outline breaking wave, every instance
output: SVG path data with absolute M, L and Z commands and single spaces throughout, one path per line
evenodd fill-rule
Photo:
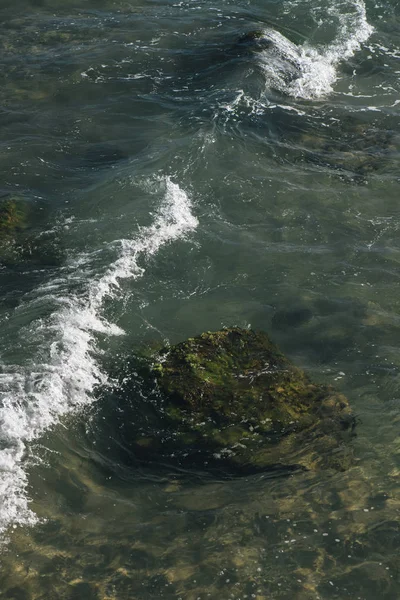
M 337 32 L 335 39 L 328 45 L 314 46 L 307 42 L 300 46 L 295 44 L 278 32 L 271 29 L 265 30 L 265 35 L 270 44 L 269 48 L 258 53 L 260 64 L 265 74 L 267 87 L 275 89 L 292 97 L 309 100 L 321 98 L 332 92 L 338 77 L 338 67 L 340 63 L 350 58 L 361 48 L 361 44 L 369 38 L 373 30 L 372 26 L 367 21 L 366 9 L 363 0 L 356 0 L 352 2 L 345 1 L 337 2 L 327 9 L 327 20 L 331 21 L 336 24 Z
M 32 305 L 40 298 L 54 301 L 58 307 L 47 320 L 38 319 L 29 327 L 29 331 L 20 331 L 21 342 L 28 335 L 41 340 L 30 364 L 22 366 L 1 364 L 0 385 L 0 535 L 4 535 L 10 525 L 28 525 L 36 522 L 36 516 L 29 507 L 26 453 L 30 442 L 38 438 L 64 415 L 93 402 L 95 389 L 108 381 L 96 357 L 100 353 L 96 341 L 96 333 L 115 335 L 124 334 L 122 330 L 102 316 L 102 307 L 106 298 L 115 296 L 122 280 L 140 278 L 145 270 L 138 264 L 138 260 L 155 255 L 162 246 L 181 238 L 197 227 L 197 220 L 191 211 L 191 203 L 187 194 L 167 177 L 160 183 L 164 188 L 164 196 L 151 225 L 141 229 L 135 238 L 118 240 L 119 255 L 102 276 L 85 282 L 84 291 L 80 294 L 60 294 L 60 290 L 85 275 L 84 265 L 88 262 L 88 256 L 77 256 L 68 282 L 52 281 L 36 290 Z M 29 303 L 24 307 L 29 310 Z

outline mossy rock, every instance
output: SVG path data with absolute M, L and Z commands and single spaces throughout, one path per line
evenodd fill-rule
M 16 253 L 15 248 L 17 239 L 27 226 L 27 208 L 24 202 L 20 197 L 7 194 L 0 199 L 0 260 L 6 262 L 13 261 Z
M 152 448 L 159 452 L 170 452 L 176 456 L 201 459 L 205 465 L 219 463 L 221 467 L 246 472 L 253 472 L 282 467 L 315 469 L 322 466 L 344 469 L 348 464 L 351 453 L 345 443 L 351 436 L 355 421 L 347 399 L 330 386 L 314 384 L 304 372 L 291 363 L 265 333 L 231 327 L 214 333 L 208 332 L 162 351 L 153 368 L 163 400 L 162 409 L 173 433 L 168 441 L 160 438 L 152 444 L 146 439 L 146 449 Z
M 18 197 L 8 196 L 6 198 L 0 199 L 0 240 L 13 237 L 14 235 L 26 228 L 26 208 L 21 200 Z

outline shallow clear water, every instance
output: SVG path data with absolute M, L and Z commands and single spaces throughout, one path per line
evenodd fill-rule
M 0 528 L 2 537 L 0 597 L 16 599 L 178 599 L 397 599 L 400 595 L 399 401 L 400 397 L 399 242 L 399 127 L 400 19 L 396 0 L 364 3 L 360 0 L 171 2 L 4 0 L 0 9 L 0 203 L 16 196 L 27 214 L 24 229 L 0 243 L 0 396 Z M 129 446 L 132 435 L 151 421 L 152 397 L 145 393 L 137 356 L 151 348 L 230 325 L 266 330 L 296 364 L 308 370 L 317 381 L 332 383 L 347 395 L 359 418 L 353 467 L 341 473 L 297 473 L 289 477 L 255 476 L 220 480 L 204 472 L 182 471 L 172 465 L 142 464 Z M 274 43 L 265 49 L 239 42 L 244 34 L 259 29 Z

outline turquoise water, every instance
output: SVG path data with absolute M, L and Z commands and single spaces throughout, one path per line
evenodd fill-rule
M 0 10 L 0 171 L 0 208 L 11 200 L 24 208 L 24 224 L 0 242 L 0 440 L 1 597 L 16 599 L 179 599 L 397 599 L 400 595 L 399 380 L 399 140 L 400 19 L 395 1 L 242 1 L 140 2 L 27 0 L 2 3 Z M 185 472 L 173 464 L 142 463 L 132 450 L 131 436 L 150 427 L 154 400 L 143 380 L 139 356 L 150 349 L 230 325 L 266 330 L 292 360 L 319 381 L 333 384 L 345 393 L 358 417 L 354 465 L 340 473 L 298 473 L 288 477 L 255 476 L 226 480 L 203 471 Z M 264 44 L 243 37 L 260 30 Z

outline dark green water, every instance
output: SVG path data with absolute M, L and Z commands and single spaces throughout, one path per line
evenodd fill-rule
M 0 208 L 14 201 L 24 215 L 20 227 L 0 240 L 0 527 L 2 534 L 0 598 L 26 599 L 175 600 L 317 599 L 397 600 L 400 596 L 400 476 L 399 162 L 400 12 L 396 1 L 331 0 L 144 2 L 101 0 L 3 0 L 0 9 Z M 266 330 L 297 365 L 308 370 L 317 381 L 332 383 L 345 393 L 359 418 L 353 466 L 343 473 L 298 473 L 288 477 L 255 476 L 220 480 L 204 472 L 184 472 L 171 465 L 141 464 L 129 445 L 132 434 L 145 425 L 152 397 L 146 395 L 136 357 L 146 348 L 177 342 L 203 331 L 234 325 Z M 237 42 L 251 30 L 262 30 L 272 43 L 267 49 Z

